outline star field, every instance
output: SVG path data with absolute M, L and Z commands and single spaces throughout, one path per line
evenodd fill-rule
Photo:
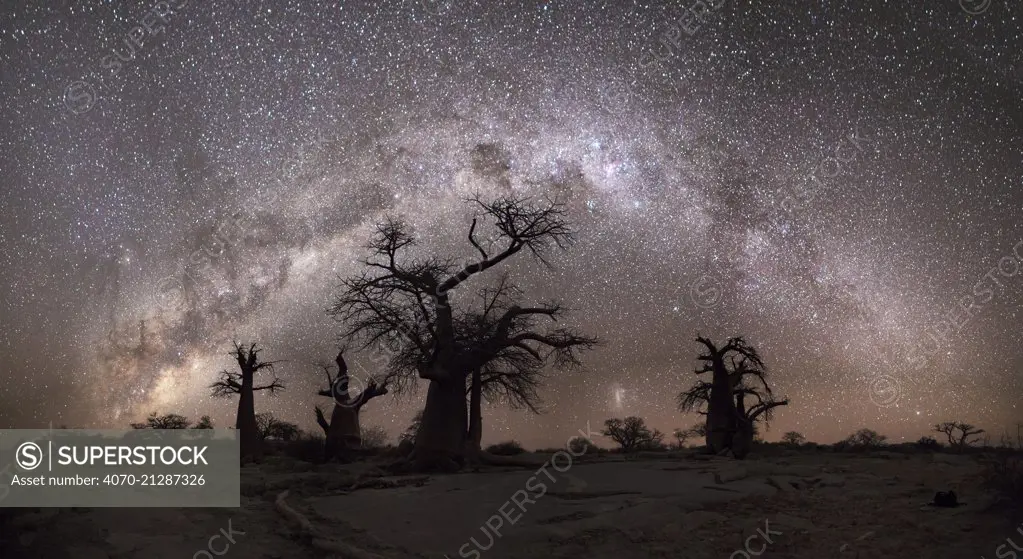
M 551 253 L 551 269 L 517 256 L 505 268 L 533 302 L 555 297 L 571 308 L 570 325 L 604 340 L 605 346 L 584 355 L 584 369 L 549 376 L 540 417 L 493 406 L 484 415 L 484 441 L 516 438 L 528 446 L 550 446 L 611 416 L 639 415 L 664 432 L 698 422 L 676 411 L 675 395 L 693 382 L 698 333 L 718 340 L 741 334 L 762 351 L 777 391 L 793 402 L 778 411 L 768 441 L 791 429 L 826 443 L 868 426 L 896 440 L 915 440 L 939 421 L 963 420 L 987 429 L 994 439 L 1023 419 L 1023 270 L 1023 168 L 1020 101 L 1023 4 L 1009 1 L 934 1 L 921 6 L 874 2 L 717 2 L 695 17 L 688 2 L 579 1 L 169 2 L 114 3 L 91 0 L 73 5 L 8 1 L 0 12 L 0 287 L 1 424 L 20 427 L 55 425 L 122 427 L 151 412 L 212 415 L 219 426 L 232 424 L 235 403 L 210 399 L 208 386 L 229 363 L 230 340 L 259 341 L 289 387 L 282 395 L 257 401 L 257 407 L 313 430 L 321 361 L 331 360 L 339 328 L 324 312 L 341 277 L 356 273 L 374 223 L 400 213 L 417 229 L 422 253 L 465 259 L 474 253 L 464 239 L 472 216 L 463 199 L 474 194 L 552 196 L 567 204 L 578 240 L 567 251 Z M 373 400 L 363 421 L 398 433 L 423 403 L 420 395 Z M 352 356 L 352 369 L 372 375 L 370 355 Z

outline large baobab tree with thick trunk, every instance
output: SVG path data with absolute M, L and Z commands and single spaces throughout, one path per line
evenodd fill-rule
M 756 422 L 760 420 L 769 421 L 775 407 L 788 405 L 788 399 L 776 400 L 766 378 L 767 369 L 757 351 L 741 337 L 730 338 L 720 349 L 710 340 L 701 336 L 696 339 L 706 350 L 697 357 L 705 364 L 695 372 L 699 374 L 712 373 L 711 381 L 698 380 L 691 388 L 678 394 L 679 410 L 686 412 L 696 411 L 706 416 L 706 443 L 709 451 L 715 453 L 731 452 L 736 458 L 743 458 L 748 454 L 754 437 Z
M 240 396 L 235 427 L 240 432 L 241 459 L 258 459 L 261 453 L 262 442 L 256 418 L 254 398 L 255 392 L 266 390 L 273 394 L 285 387 L 276 374 L 274 368 L 275 362 L 262 361 L 258 355 L 262 350 L 254 343 L 248 346 L 234 342 L 234 351 L 229 354 L 237 361 L 240 372 L 221 371 L 221 379 L 210 386 L 213 397 L 230 397 L 236 394 Z M 255 374 L 265 370 L 274 376 L 269 384 L 255 386 Z
M 343 348 L 337 355 L 335 361 L 338 371 L 336 378 L 331 376 L 329 368 L 324 365 L 323 369 L 327 377 L 327 388 L 318 392 L 320 396 L 330 397 L 333 401 L 333 408 L 329 423 L 320 407 L 315 408 L 317 422 L 325 432 L 325 458 L 329 460 L 343 456 L 349 450 L 361 448 L 362 438 L 360 415 L 362 407 L 372 399 L 388 393 L 387 385 L 378 383 L 377 379 L 369 379 L 360 393 L 353 398 L 349 391 L 350 378 L 347 364 L 344 358 Z
M 456 469 L 463 466 L 468 425 L 466 409 L 466 385 L 474 370 L 483 370 L 492 357 L 491 351 L 483 351 L 459 333 L 452 294 L 470 278 L 481 275 L 525 250 L 546 265 L 545 255 L 552 246 L 564 248 L 572 241 L 563 206 L 555 201 L 535 205 L 530 199 L 512 198 L 484 201 L 477 196 L 469 200 L 477 214 L 468 229 L 467 243 L 475 255 L 462 266 L 454 260 L 435 257 L 417 258 L 409 254 L 417 241 L 409 225 L 394 218 L 379 225 L 369 247 L 371 255 L 362 262 L 368 268 L 360 275 L 344 279 L 340 291 L 329 313 L 345 325 L 342 337 L 362 340 L 367 347 L 380 347 L 395 340 L 400 348 L 388 362 L 388 376 L 396 390 L 403 390 L 418 377 L 429 382 L 423 419 L 411 458 L 416 469 Z M 528 331 L 506 336 L 502 343 L 544 358 L 547 351 L 572 352 L 564 336 L 556 330 L 548 333 Z M 551 306 L 527 307 L 512 305 L 495 317 L 501 332 L 509 332 L 516 321 L 532 315 L 552 316 Z M 492 224 L 497 233 L 488 244 L 477 240 L 476 231 L 481 219 Z

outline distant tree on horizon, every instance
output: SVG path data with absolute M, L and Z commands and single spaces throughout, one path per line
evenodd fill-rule
M 200 419 L 191 429 L 214 429 L 214 425 L 209 415 L 203 415 Z
M 613 418 L 605 420 L 602 435 L 609 438 L 619 445 L 622 451 L 628 453 L 643 449 L 646 446 L 655 446 L 660 443 L 663 436 L 658 430 L 651 431 L 646 425 L 642 418 L 635 416 L 630 416 L 623 419 Z
M 885 445 L 888 437 L 868 428 L 862 428 L 849 436 L 838 444 L 839 446 L 857 448 L 878 448 Z
M 693 433 L 692 433 L 691 429 L 674 428 L 673 432 L 673 436 L 675 440 L 675 448 L 680 450 L 685 448 L 685 444 L 688 439 Z
M 178 414 L 173 414 L 158 415 L 155 411 L 146 418 L 145 423 L 131 423 L 130 426 L 134 429 L 188 429 L 192 422 L 186 417 Z
M 942 447 L 941 443 L 934 438 L 929 436 L 923 436 L 914 444 L 921 449 L 930 450 L 940 450 Z
M 296 424 L 278 419 L 272 412 L 263 412 L 255 415 L 261 440 L 272 440 L 291 441 L 297 439 L 300 434 L 300 430 Z
M 800 432 L 790 431 L 785 433 L 782 437 L 782 442 L 794 446 L 799 446 L 806 443 L 806 438 Z
M 978 435 L 985 433 L 984 429 L 977 428 L 973 425 L 967 423 L 954 421 L 940 423 L 935 425 L 932 430 L 937 433 L 942 433 L 946 436 L 949 446 L 956 449 L 963 449 L 973 445 L 983 440 Z

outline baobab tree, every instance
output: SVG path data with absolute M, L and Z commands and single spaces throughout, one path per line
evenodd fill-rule
M 360 340 L 368 347 L 379 347 L 390 341 L 400 346 L 388 363 L 388 377 L 397 391 L 420 379 L 430 382 L 422 422 L 411 458 L 416 469 L 459 469 L 464 463 L 468 425 L 466 409 L 466 383 L 476 369 L 483 372 L 493 353 L 468 345 L 458 329 L 459 315 L 453 308 L 453 293 L 469 279 L 484 273 L 524 251 L 548 266 L 546 258 L 551 247 L 566 248 L 572 239 L 564 207 L 554 200 L 539 205 L 526 198 L 504 198 L 487 202 L 477 196 L 468 200 L 477 213 L 468 229 L 467 241 L 475 255 L 464 264 L 438 257 L 415 257 L 409 253 L 418 240 L 405 222 L 392 218 L 379 225 L 369 245 L 370 256 L 361 262 L 367 268 L 362 274 L 344 279 L 329 313 L 345 326 L 341 337 Z M 545 332 L 527 331 L 508 335 L 501 342 L 540 359 L 572 359 L 578 342 L 568 331 L 556 329 Z M 531 307 L 514 304 L 495 317 L 501 331 L 509 333 L 515 323 L 531 316 L 553 316 L 558 311 L 550 305 Z M 475 233 L 481 219 L 492 222 L 496 232 L 489 243 L 479 243 Z
M 316 419 L 325 434 L 325 458 L 329 460 L 344 456 L 349 450 L 362 448 L 362 432 L 360 420 L 361 408 L 372 399 L 388 393 L 386 383 L 381 384 L 375 379 L 370 379 L 360 393 L 353 398 L 349 391 L 350 378 L 347 364 L 344 358 L 344 349 L 341 349 L 335 359 L 338 372 L 336 377 L 332 377 L 328 366 L 322 366 L 327 378 L 327 388 L 317 392 L 321 396 L 330 397 L 333 401 L 333 408 L 329 422 L 319 406 L 315 407 Z
M 678 399 L 680 410 L 684 412 L 696 411 L 706 416 L 706 441 L 709 452 L 718 453 L 729 451 L 737 458 L 743 458 L 748 454 L 755 434 L 757 420 L 767 422 L 772 418 L 774 408 L 788 404 L 788 399 L 776 400 L 766 378 L 767 369 L 756 350 L 741 337 L 730 338 L 720 349 L 710 340 L 701 336 L 696 340 L 706 348 L 697 358 L 705 364 L 694 372 L 698 374 L 713 373 L 711 382 L 699 380 L 690 388 L 680 393 Z
M 456 322 L 456 336 L 464 350 L 478 366 L 469 375 L 467 389 L 469 412 L 466 442 L 466 458 L 473 462 L 509 463 L 499 457 L 490 456 L 482 450 L 482 401 L 493 403 L 500 401 L 508 402 L 513 409 L 524 409 L 539 415 L 540 398 L 538 391 L 546 366 L 551 363 L 555 369 L 568 369 L 580 365 L 575 350 L 589 349 L 598 344 L 598 340 L 564 328 L 543 334 L 539 323 L 541 319 L 556 321 L 565 314 L 562 307 L 553 302 L 535 308 L 529 313 L 511 313 L 521 292 L 509 284 L 506 276 L 502 276 L 496 286 L 481 289 L 478 294 L 483 307 L 477 312 L 461 313 Z M 550 350 L 544 355 L 528 344 L 517 342 L 522 336 L 546 335 Z
M 984 433 L 984 429 L 980 429 L 970 424 L 962 422 L 953 421 L 936 424 L 933 428 L 934 432 L 945 434 L 951 447 L 961 450 L 965 448 L 981 441 L 980 435 Z
M 240 372 L 221 371 L 221 379 L 210 386 L 213 397 L 230 397 L 236 394 L 240 396 L 235 427 L 240 432 L 241 452 L 242 459 L 258 459 L 261 454 L 262 442 L 256 418 L 254 399 L 255 392 L 267 390 L 272 394 L 284 389 L 284 385 L 275 373 L 274 362 L 262 361 L 258 355 L 262 350 L 254 343 L 248 346 L 234 342 L 234 351 L 229 354 L 237 361 Z M 273 375 L 271 383 L 255 386 L 255 375 L 264 370 Z

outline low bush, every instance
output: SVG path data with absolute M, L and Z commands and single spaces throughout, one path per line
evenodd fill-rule
M 1018 511 L 1023 508 L 1023 454 L 1008 452 L 998 452 L 985 461 L 985 468 L 982 475 L 986 486 L 994 490 L 1009 506 Z
M 516 441 L 512 440 L 499 443 L 488 446 L 485 450 L 487 453 L 500 456 L 512 456 L 522 454 L 526 452 L 524 448 Z
M 325 451 L 325 438 L 321 435 L 313 435 L 305 433 L 301 433 L 296 438 L 286 441 L 278 441 L 275 446 L 279 447 L 281 454 L 299 460 L 315 463 L 319 463 L 324 461 Z
M 585 454 L 592 455 L 599 454 L 601 449 L 594 444 L 591 440 L 583 437 L 578 437 L 572 439 L 569 443 L 568 448 L 571 453 L 577 455 Z
M 941 450 L 942 446 L 935 438 L 928 436 L 924 436 L 919 439 L 916 443 L 916 447 L 920 449 L 936 451 Z

